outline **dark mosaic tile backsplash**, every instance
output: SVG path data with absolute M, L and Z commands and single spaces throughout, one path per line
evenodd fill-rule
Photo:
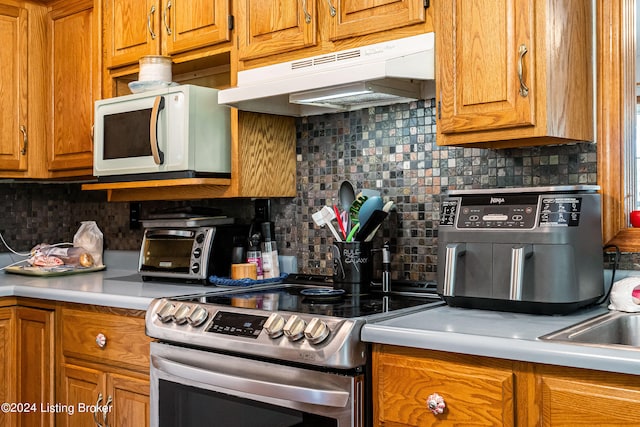
M 440 196 L 445 189 L 456 189 L 596 183 L 596 148 L 594 144 L 585 144 L 500 150 L 438 147 L 435 142 L 435 110 L 433 100 L 366 109 L 353 112 L 302 118 L 297 120 L 297 197 L 272 200 L 271 209 L 280 253 L 297 256 L 300 270 L 307 273 L 332 274 L 330 251 L 332 236 L 329 230 L 314 225 L 311 215 L 325 205 L 336 203 L 341 182 L 348 179 L 356 189 L 378 189 L 385 200 L 394 200 L 397 207 L 385 222 L 375 241 L 378 246 L 388 239 L 392 247 L 392 269 L 394 278 L 424 281 L 434 279 L 437 265 L 436 249 Z M 78 184 L 44 184 L 0 183 L 0 231 L 9 245 L 18 251 L 26 251 L 39 242 L 70 241 L 82 220 L 95 220 L 105 234 L 105 249 L 138 250 L 143 231 L 129 229 L 129 203 L 107 203 L 104 193 L 81 191 Z M 226 214 L 247 222 L 253 217 L 253 200 L 203 200 L 187 202 L 143 202 L 141 208 L 143 217 L 158 209 L 188 205 L 218 207 Z M 632 256 L 623 263 L 623 268 L 640 269 L 638 261 Z M 0 245 L 1 253 L 7 250 Z

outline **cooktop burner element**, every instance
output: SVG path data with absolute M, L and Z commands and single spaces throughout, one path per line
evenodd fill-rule
M 175 298 L 154 300 L 147 311 L 146 318 L 147 335 L 162 340 L 214 350 L 342 369 L 354 368 L 366 364 L 366 353 L 364 345 L 360 340 L 360 330 L 365 323 L 424 309 L 443 304 L 438 297 L 413 296 L 376 293 L 354 296 L 339 292 L 332 288 L 300 284 L 283 284 L 260 288 L 231 290 L 227 292 L 207 293 Z

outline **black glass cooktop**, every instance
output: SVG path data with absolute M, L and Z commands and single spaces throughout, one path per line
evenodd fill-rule
M 213 304 L 225 307 L 236 307 L 258 309 L 268 311 L 282 311 L 323 315 L 345 318 L 351 318 L 369 316 L 433 303 L 442 302 L 438 295 L 409 295 L 387 294 L 375 291 L 364 295 L 349 295 L 345 293 L 341 294 L 328 287 L 294 284 L 284 284 L 264 289 L 248 289 L 244 291 L 209 293 L 180 298 L 182 300 Z M 321 290 L 330 292 L 317 292 L 316 296 L 312 290 Z

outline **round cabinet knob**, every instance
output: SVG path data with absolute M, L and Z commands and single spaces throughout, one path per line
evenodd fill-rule
M 326 323 L 318 318 L 313 318 L 306 327 L 304 331 L 304 335 L 307 340 L 312 344 L 318 344 L 325 340 L 330 334 L 330 330 Z
M 105 335 L 101 333 L 100 333 L 96 335 L 95 341 L 96 343 L 99 348 L 103 348 L 105 347 L 107 343 L 107 339 Z
M 196 306 L 186 317 L 187 321 L 191 326 L 195 327 L 199 326 L 206 321 L 209 315 L 208 311 L 200 306 Z
M 171 302 L 166 302 L 157 312 L 156 314 L 158 318 L 159 318 L 161 322 L 166 323 L 172 320 L 175 308 L 174 304 L 170 303 Z
M 185 304 L 180 304 L 174 312 L 173 316 L 175 323 L 179 324 L 179 325 L 183 324 L 187 322 L 187 316 L 192 308 L 189 305 Z
M 289 340 L 294 341 L 300 340 L 304 335 L 304 331 L 306 326 L 306 322 L 303 319 L 296 315 L 292 315 L 288 320 L 284 326 L 283 331 L 285 335 Z
M 283 329 L 285 324 L 285 320 L 280 314 L 276 313 L 272 313 L 269 317 L 265 322 L 263 326 L 263 329 L 267 334 L 270 338 L 274 339 L 279 337 L 283 335 Z
M 442 396 L 437 393 L 432 393 L 427 399 L 427 404 L 428 408 L 434 415 L 438 415 L 443 413 L 446 405 Z

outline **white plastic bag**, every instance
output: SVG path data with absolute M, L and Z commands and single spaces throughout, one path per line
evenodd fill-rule
M 82 221 L 80 226 L 73 238 L 73 247 L 83 247 L 93 258 L 95 266 L 103 266 L 103 234 L 97 225 L 95 221 Z
M 640 305 L 635 302 L 636 300 L 633 295 L 633 291 L 640 286 L 640 276 L 630 276 L 623 279 L 616 281 L 613 285 L 610 296 L 610 304 L 608 308 L 612 310 L 627 312 L 640 312 Z

